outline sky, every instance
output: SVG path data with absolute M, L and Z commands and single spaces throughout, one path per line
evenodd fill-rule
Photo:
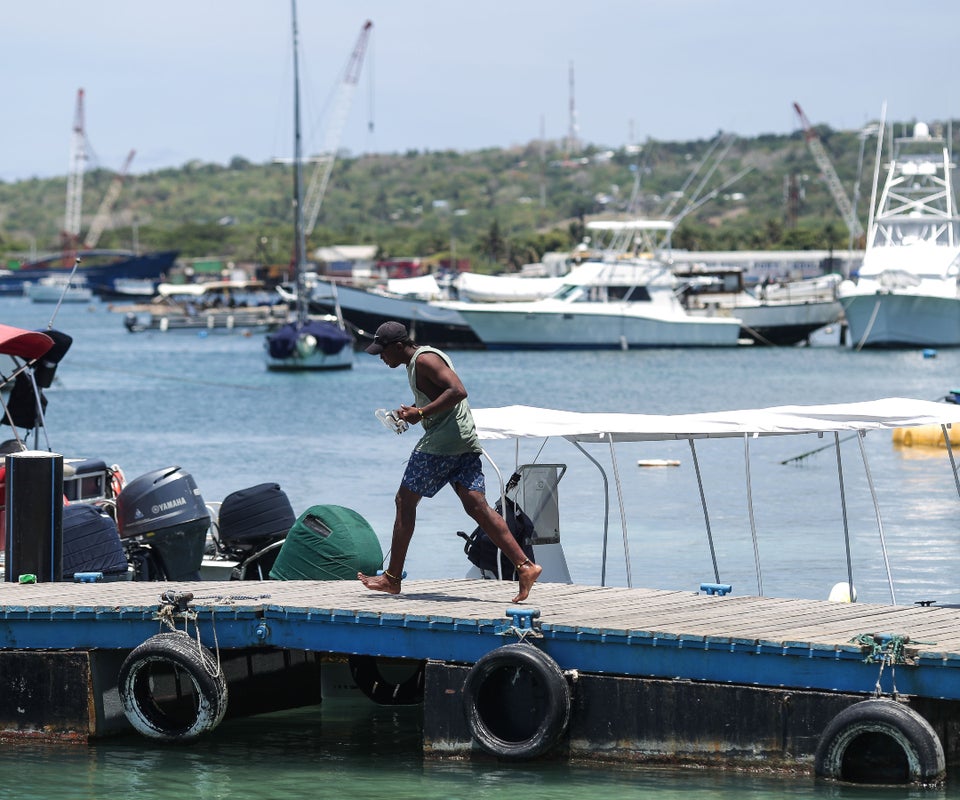
M 786 3 L 773 0 L 298 0 L 304 152 L 317 153 L 333 142 L 350 154 L 505 148 L 543 138 L 560 141 L 574 129 L 581 141 L 616 148 L 650 139 L 676 141 L 712 138 L 720 130 L 747 137 L 798 130 L 797 101 L 813 123 L 853 131 L 878 118 L 886 102 L 888 119 L 933 121 L 959 116 L 960 69 L 955 47 L 960 29 L 960 3 L 955 0 L 808 0 Z M 197 161 L 227 165 L 236 155 L 258 164 L 292 156 L 292 57 L 290 0 L 5 0 L 0 22 L 0 181 L 68 174 L 78 89 L 84 89 L 84 131 L 89 153 L 87 166 L 119 171 L 131 149 L 136 151 L 129 172 L 140 174 Z M 356 87 L 344 89 L 345 68 L 367 19 L 374 23 Z M 350 109 L 339 126 L 337 109 Z

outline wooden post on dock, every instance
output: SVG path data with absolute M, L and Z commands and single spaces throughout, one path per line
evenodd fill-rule
M 62 569 L 63 456 L 57 454 L 39 451 L 23 451 L 6 455 L 6 536 L 5 581 L 16 582 L 24 575 L 33 575 L 38 582 L 60 581 Z

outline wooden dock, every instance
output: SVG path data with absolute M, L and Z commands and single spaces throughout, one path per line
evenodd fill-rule
M 509 601 L 514 585 L 482 580 L 407 581 L 400 596 L 373 593 L 354 582 L 268 582 L 0 584 L 0 648 L 132 648 L 162 629 L 157 616 L 164 592 L 193 594 L 189 607 L 196 616 L 204 645 L 232 648 L 265 646 L 415 659 L 444 659 L 470 664 L 501 643 L 531 636 L 566 669 L 632 676 L 652 676 L 847 691 L 871 691 L 877 683 L 878 667 L 864 662 L 870 652 L 855 638 L 896 636 L 906 643 L 904 664 L 895 676 L 899 692 L 960 701 L 960 609 L 712 595 L 690 592 L 539 583 L 526 604 L 514 607 Z M 507 612 L 515 607 L 539 612 L 528 632 Z
M 725 687 L 767 692 L 779 709 L 806 692 L 812 698 L 835 697 L 827 714 L 875 694 L 907 696 L 936 720 L 948 759 L 960 755 L 960 745 L 953 741 L 960 701 L 960 610 L 950 607 L 898 606 L 542 583 L 537 585 L 527 602 L 516 607 L 509 602 L 516 584 L 479 580 L 410 580 L 399 597 L 370 592 L 354 581 L 145 583 L 141 582 L 0 584 L 0 651 L 129 651 L 173 624 L 199 633 L 205 647 L 220 650 L 290 650 L 417 661 L 449 668 L 439 677 L 427 673 L 427 703 L 436 695 L 436 707 L 425 709 L 427 748 L 442 754 L 448 750 L 463 711 L 448 698 L 459 695 L 466 669 L 505 644 L 523 642 L 550 656 L 566 676 L 662 683 Z M 822 720 L 806 719 L 789 756 L 810 766 Z M 715 694 L 725 713 L 736 713 L 729 689 Z M 689 750 L 694 756 L 707 748 L 702 742 Z

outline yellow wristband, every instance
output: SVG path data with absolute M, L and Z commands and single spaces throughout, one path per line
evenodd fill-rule
M 417 409 L 421 419 L 423 419 L 425 416 L 423 410 L 423 409 L 418 407 L 418 409 Z

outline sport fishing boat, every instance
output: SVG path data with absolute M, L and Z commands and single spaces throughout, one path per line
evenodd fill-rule
M 319 317 L 309 314 L 310 301 L 317 287 L 309 276 L 312 272 L 306 262 L 306 242 L 303 211 L 303 165 L 301 136 L 298 38 L 295 0 L 292 0 L 292 28 L 294 72 L 294 167 L 293 174 L 294 246 L 294 260 L 296 280 L 296 312 L 294 318 L 266 337 L 265 346 L 267 369 L 275 371 L 304 371 L 350 369 L 353 365 L 353 337 L 347 330 L 339 304 L 336 284 L 328 282 L 334 314 Z
M 868 238 L 863 263 L 855 280 L 844 281 L 838 290 L 854 348 L 941 347 L 960 347 L 960 225 L 952 183 L 952 166 L 948 142 L 940 134 L 932 134 L 925 123 L 916 123 L 912 135 L 895 138 L 883 188 L 868 227 Z M 880 152 L 873 186 L 875 197 L 879 181 Z
M 678 296 L 682 287 L 666 260 L 655 255 L 669 239 L 675 225 L 669 220 L 647 219 L 591 221 L 586 227 L 609 241 L 590 249 L 594 255 L 561 278 L 561 286 L 548 297 L 529 302 L 473 303 L 454 302 L 437 304 L 458 311 L 487 349 L 611 349 L 737 346 L 741 321 L 733 317 L 694 316 L 685 309 Z
M 741 323 L 738 318 L 698 316 L 689 313 L 677 298 L 678 280 L 667 265 L 653 258 L 628 258 L 584 262 L 565 276 L 561 288 L 549 297 L 532 302 L 480 303 L 449 302 L 438 305 L 457 310 L 488 349 L 624 349 L 662 347 L 716 347 L 737 345 Z

